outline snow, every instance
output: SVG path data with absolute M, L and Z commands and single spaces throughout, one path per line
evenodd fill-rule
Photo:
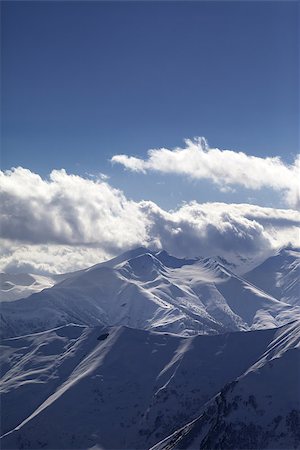
M 300 448 L 300 358 L 299 250 L 287 248 L 253 268 L 253 261 L 242 262 L 243 268 L 252 266 L 252 270 L 243 276 L 236 257 L 236 264 L 220 258 L 175 258 L 163 250 L 158 252 L 141 247 L 87 269 L 54 277 L 45 277 L 28 274 L 1 274 L 1 330 L 2 340 L 0 356 L 1 386 L 1 448 L 106 449 L 207 449 L 285 449 Z
M 89 325 L 113 326 L 122 325 L 134 328 L 171 332 L 183 335 L 212 334 L 229 331 L 246 330 L 269 327 L 276 327 L 288 322 L 300 315 L 300 307 L 289 305 L 276 299 L 234 273 L 217 260 L 200 258 L 192 260 L 174 258 L 165 252 L 154 253 L 142 247 L 107 262 L 99 264 L 88 269 L 70 274 L 62 281 L 51 288 L 12 303 L 3 302 L 1 332 L 4 338 L 48 329 L 70 323 Z
M 44 276 L 40 275 L 23 273 L 17 274 L 4 273 L 0 273 L 0 302 L 7 301 L 12 301 L 27 297 L 34 293 L 39 292 L 44 289 L 52 287 L 56 281 L 55 276 Z
M 245 278 L 257 286 L 258 286 L 279 300 L 292 305 L 296 305 L 300 306 L 300 249 L 285 248 L 280 250 L 277 254 L 269 258 L 260 265 L 249 272 L 245 274 Z
M 278 334 L 276 329 L 209 336 L 181 337 L 176 335 L 138 330 L 122 327 L 104 329 L 100 327 L 81 327 L 77 325 L 70 325 L 40 333 L 4 340 L 1 351 L 2 383 L 3 429 L 2 448 L 15 448 L 19 445 L 29 448 L 89 448 L 96 445 L 102 448 L 120 448 L 125 449 L 148 448 L 193 417 L 197 416 L 199 409 L 227 383 L 239 377 L 263 355 Z M 98 339 L 105 333 L 109 335 L 103 340 Z
M 171 435 L 154 446 L 152 450 L 174 449 L 178 448 L 191 449 L 199 448 L 203 449 L 214 448 L 223 449 L 240 448 L 288 449 L 300 447 L 300 435 L 299 431 L 300 409 L 299 381 L 300 377 L 300 323 L 298 321 L 280 328 L 274 335 L 266 350 L 256 362 L 246 370 L 244 374 L 225 387 L 201 409 L 198 417 Z

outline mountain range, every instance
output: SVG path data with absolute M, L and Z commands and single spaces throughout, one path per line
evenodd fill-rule
M 289 449 L 300 448 L 299 343 L 300 331 L 299 270 L 300 250 L 287 248 L 281 250 L 246 273 L 242 273 L 222 258 L 176 258 L 163 251 L 158 252 L 139 248 L 87 269 L 44 279 L 45 289 L 23 298 L 6 300 L 1 302 L 1 402 L 2 406 L 1 435 L 1 448 L 98 449 L 244 449 L 248 448 Z M 6 275 L 4 290 L 16 289 L 19 285 L 30 286 L 30 274 Z
M 1 302 L 1 337 L 10 337 L 44 330 L 71 323 L 93 326 L 117 326 L 122 325 L 140 329 L 171 332 L 183 335 L 209 334 L 280 326 L 300 316 L 300 306 L 293 290 L 292 297 L 284 296 L 277 298 L 271 295 L 273 280 L 269 275 L 270 287 L 263 282 L 269 293 L 252 283 L 254 278 L 259 280 L 259 267 L 242 277 L 235 274 L 217 259 L 208 258 L 186 259 L 174 258 L 164 251 L 155 253 L 143 248 L 138 248 L 112 260 L 72 274 L 65 275 L 64 279 L 51 287 L 14 302 Z M 294 270 L 293 265 L 288 265 L 280 278 L 296 285 L 300 270 Z M 286 254 L 282 253 L 281 260 L 286 258 Z M 261 270 L 265 270 L 266 261 Z

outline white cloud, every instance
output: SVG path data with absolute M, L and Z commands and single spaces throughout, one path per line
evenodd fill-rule
M 49 179 L 44 179 L 26 169 L 18 168 L 10 171 L 0 172 L 1 204 L 0 224 L 2 237 L 0 269 L 14 271 L 65 272 L 85 267 L 139 245 L 162 248 L 177 256 L 196 256 L 231 255 L 236 253 L 249 257 L 261 257 L 270 253 L 275 248 L 288 244 L 299 245 L 299 230 L 300 214 L 293 210 L 265 208 L 254 205 L 214 203 L 200 204 L 196 202 L 187 203 L 173 211 L 165 211 L 153 202 L 147 201 L 135 202 L 127 199 L 123 193 L 100 179 L 90 179 L 68 174 L 63 170 L 51 172 Z
M 69 175 L 63 170 L 53 170 L 50 175 L 49 180 L 44 180 L 38 175 L 20 167 L 10 171 L 0 172 L 1 191 L 0 196 L 2 206 L 1 217 L 1 231 L 4 238 L 33 243 L 51 243 L 71 245 L 96 245 L 100 243 L 102 248 L 108 251 L 117 251 L 127 245 L 134 245 L 145 239 L 147 222 L 141 213 L 137 204 L 126 199 L 122 192 L 113 188 L 107 183 L 97 179 L 92 180 L 73 175 Z
M 174 211 L 166 212 L 153 203 L 149 202 L 142 202 L 141 205 L 151 225 L 148 232 L 151 242 L 156 242 L 163 248 L 178 256 L 194 256 L 199 255 L 208 256 L 236 254 L 261 257 L 274 249 L 290 243 L 295 246 L 299 246 L 299 232 L 300 214 L 292 210 L 281 210 L 256 206 L 257 205 L 213 203 L 200 204 L 193 202 L 187 204 Z
M 60 273 L 64 273 L 77 270 L 91 266 L 105 260 L 115 254 L 110 254 L 100 248 L 80 245 L 74 246 L 51 244 L 33 244 L 23 243 L 2 239 L 0 242 L 1 247 L 0 270 L 13 273 L 35 273 L 39 274 Z
M 149 150 L 147 159 L 142 159 L 125 155 L 116 155 L 112 158 L 112 162 L 121 164 L 127 169 L 138 172 L 157 171 L 157 172 L 179 174 L 195 179 L 209 179 L 223 190 L 231 186 L 242 186 L 248 189 L 257 190 L 266 187 L 282 193 L 288 205 L 295 207 L 300 205 L 299 183 L 300 169 L 300 157 L 298 156 L 292 165 L 285 164 L 279 157 L 270 157 L 262 158 L 248 155 L 242 152 L 237 152 L 230 150 L 222 150 L 215 148 L 209 148 L 204 138 L 197 138 L 193 140 L 186 140 L 184 148 L 178 147 L 172 150 L 165 148 L 153 149 Z

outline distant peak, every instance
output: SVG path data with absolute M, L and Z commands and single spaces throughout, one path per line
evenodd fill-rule
M 194 259 L 178 258 L 169 254 L 166 250 L 162 250 L 156 253 L 155 252 L 155 257 L 165 266 L 171 268 L 179 268 L 185 265 L 191 265 L 195 263 L 198 259 Z
M 295 246 L 289 245 L 287 246 L 281 247 L 278 252 L 278 254 L 283 254 L 287 253 L 291 251 L 296 252 L 300 252 L 300 248 Z
M 153 279 L 161 272 L 165 271 L 164 265 L 153 255 L 149 252 L 138 255 L 135 257 L 128 260 L 123 267 L 132 274 L 138 278 Z
M 141 246 L 136 248 L 135 248 L 124 253 L 123 254 L 128 260 L 134 258 L 141 256 L 145 254 L 151 253 L 151 252 L 147 247 Z
M 202 259 L 203 266 L 208 269 L 215 271 L 223 278 L 225 277 L 225 278 L 233 276 L 235 277 L 235 274 L 227 267 L 220 262 L 219 258 L 208 257 Z
M 136 253 L 149 253 L 149 249 L 147 247 L 141 246 L 136 248 L 135 248 L 129 252 Z
M 132 265 L 137 265 L 137 264 L 145 266 L 146 265 L 153 265 L 151 264 L 156 263 L 160 264 L 159 260 L 149 252 L 146 252 L 128 260 L 129 264 Z

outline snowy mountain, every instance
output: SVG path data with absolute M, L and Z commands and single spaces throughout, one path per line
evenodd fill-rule
M 280 251 L 275 255 L 269 258 L 260 265 L 249 272 L 244 276 L 247 280 L 264 290 L 276 298 L 292 305 L 296 305 L 300 306 L 300 249 L 286 248 Z
M 300 307 L 290 305 L 278 300 L 232 272 L 218 261 L 210 258 L 180 259 L 170 256 L 164 251 L 155 253 L 143 248 L 138 248 L 112 260 L 72 274 L 68 274 L 67 278 L 50 288 L 15 302 L 3 302 L 1 306 L 1 333 L 3 337 L 10 337 L 49 329 L 71 323 L 96 326 L 128 326 L 133 328 L 171 332 L 183 335 L 206 334 L 213 334 L 231 331 L 276 327 L 295 319 L 300 313 Z
M 286 450 L 300 448 L 300 398 L 299 391 L 300 369 L 300 322 L 295 322 L 282 328 L 276 332 L 272 341 L 258 360 L 242 375 L 222 389 L 219 394 L 199 410 L 199 416 L 195 419 L 152 448 L 152 450 L 193 449 L 282 449 Z
M 209 424 L 205 437 L 215 436 L 210 432 L 215 425 L 218 429 L 216 440 L 223 430 L 221 418 L 229 425 L 240 420 L 247 425 L 251 418 L 268 430 L 279 429 L 288 419 L 287 434 L 280 438 L 283 445 L 292 442 L 299 403 L 296 393 L 298 352 L 294 351 L 299 341 L 299 325 L 293 324 L 279 329 L 239 332 L 210 336 L 183 337 L 169 334 L 130 329 L 123 327 L 104 328 L 70 325 L 36 334 L 4 340 L 1 347 L 2 428 L 4 435 L 1 440 L 1 448 L 30 448 L 69 449 L 73 448 L 132 449 L 147 449 L 192 420 L 197 420 L 175 433 L 176 437 L 188 433 L 201 422 L 199 410 L 208 416 Z M 284 396 L 281 395 L 283 374 L 288 374 Z M 158 448 L 171 448 L 162 443 Z
M 40 275 L 23 273 L 17 274 L 4 273 L 0 273 L 0 302 L 5 301 L 12 301 L 27 297 L 34 293 L 39 292 L 46 288 L 52 287 L 58 280 L 55 275 L 50 277 L 51 276 L 44 276 Z
M 235 266 L 220 258 L 204 258 L 184 259 L 176 258 L 163 251 L 155 252 L 140 247 L 87 269 L 50 279 L 28 275 L 2 276 L 2 288 L 13 296 L 1 303 L 1 332 L 3 337 L 0 356 L 1 382 L 1 448 L 98 449 L 197 449 L 300 448 L 299 344 L 300 328 L 300 310 L 297 290 L 299 253 L 291 249 L 282 250 L 242 277 L 234 272 Z M 42 286 L 51 286 L 25 298 L 13 300 L 14 291 L 39 290 Z

